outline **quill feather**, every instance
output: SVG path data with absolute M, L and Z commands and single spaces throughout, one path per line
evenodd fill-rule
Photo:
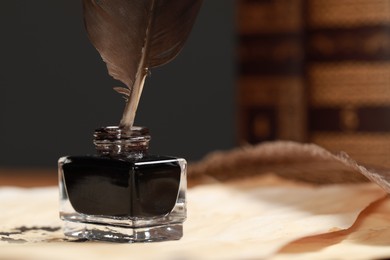
M 125 84 L 130 92 L 120 90 L 128 96 L 128 101 L 120 123 L 120 127 L 130 129 L 134 123 L 135 114 L 148 70 L 151 68 L 165 64 L 174 59 L 182 48 L 191 30 L 203 0 L 83 0 L 84 14 L 84 20 L 89 37 L 92 43 L 101 55 L 111 76 Z

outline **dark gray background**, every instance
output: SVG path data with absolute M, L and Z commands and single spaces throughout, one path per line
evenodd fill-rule
M 124 102 L 120 95 L 113 91 L 111 87 L 121 85 L 108 76 L 105 65 L 96 51 L 88 41 L 82 21 L 81 1 L 59 0 L 13 0 L 2 1 L 0 9 L 0 63 L 0 167 L 55 167 L 58 157 L 62 155 L 94 153 L 91 134 L 94 129 L 101 126 L 118 124 L 124 107 Z M 148 78 L 137 114 L 136 124 L 148 126 L 152 133 L 152 152 L 157 153 L 182 156 L 190 160 L 198 160 L 209 151 L 234 147 L 235 141 L 235 132 L 234 85 L 235 81 L 234 52 L 234 0 L 205 0 L 203 7 L 193 31 L 184 49 L 175 61 L 165 66 L 152 70 L 152 77 Z

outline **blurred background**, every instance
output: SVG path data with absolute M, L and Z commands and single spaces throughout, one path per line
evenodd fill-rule
M 194 29 L 181 54 L 170 64 L 153 70 L 146 83 L 135 124 L 148 126 L 152 133 L 152 152 L 181 156 L 195 162 L 213 150 L 226 150 L 240 145 L 251 144 L 272 140 L 288 140 L 316 143 L 332 151 L 346 151 L 355 159 L 368 165 L 390 167 L 390 12 L 390 0 L 205 0 Z M 0 10 L 1 48 L 0 93 L 0 168 L 20 167 L 55 168 L 58 156 L 93 153 L 92 134 L 94 129 L 101 126 L 118 124 L 124 107 L 123 99 L 111 89 L 121 84 L 108 76 L 105 65 L 97 52 L 89 42 L 84 29 L 80 1 L 50 0 L 27 1 L 15 0 L 4 2 Z
M 390 0 L 280 0 L 260 1 L 240 0 L 238 4 L 238 15 L 237 20 L 240 42 L 238 47 L 239 53 L 239 132 L 240 140 L 254 143 L 276 139 L 285 139 L 303 142 L 314 142 L 334 152 L 345 151 L 354 159 L 367 165 L 390 167 Z
M 88 40 L 83 23 L 81 1 L 55 0 L 40 0 L 34 1 L 14 0 L 3 2 L 0 10 L 1 52 L 0 75 L 0 167 L 50 167 L 55 168 L 59 157 L 65 155 L 80 155 L 94 153 L 92 135 L 95 128 L 119 123 L 125 104 L 124 99 L 111 88 L 122 84 L 109 76 L 105 64 L 98 53 Z M 208 152 L 217 149 L 228 149 L 234 146 L 236 141 L 235 108 L 234 94 L 235 90 L 235 39 L 234 0 L 213 0 L 205 1 L 192 33 L 180 55 L 171 63 L 152 70 L 151 77 L 147 79 L 136 119 L 136 124 L 149 127 L 152 135 L 151 152 L 159 154 L 173 155 L 186 158 L 190 161 L 198 160 Z

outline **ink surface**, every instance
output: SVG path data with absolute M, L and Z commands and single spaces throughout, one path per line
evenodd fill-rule
M 63 176 L 70 203 L 77 212 L 88 215 L 96 215 L 122 217 L 132 217 L 141 218 L 159 216 L 168 214 L 174 207 L 177 199 L 180 183 L 181 168 L 177 160 L 173 157 L 153 156 L 147 156 L 140 159 L 126 160 L 114 159 L 97 156 L 69 156 L 67 161 L 63 166 Z

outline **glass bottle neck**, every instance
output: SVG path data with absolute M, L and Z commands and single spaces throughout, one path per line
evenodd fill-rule
M 96 150 L 99 155 L 115 158 L 141 158 L 147 154 L 151 137 L 147 128 L 143 127 L 133 127 L 129 130 L 122 129 L 117 126 L 111 126 L 100 128 L 95 130 L 94 135 L 94 143 Z

